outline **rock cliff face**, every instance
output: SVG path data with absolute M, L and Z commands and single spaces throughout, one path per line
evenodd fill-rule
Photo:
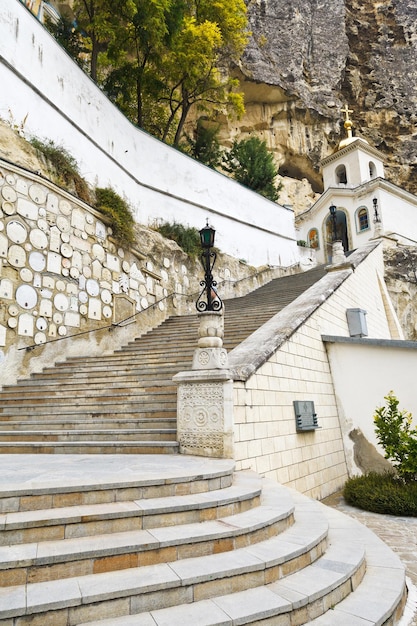
M 282 175 L 309 181 L 314 192 L 321 191 L 320 160 L 332 152 L 344 134 L 341 107 L 347 102 L 352 109 L 355 131 L 380 150 L 386 157 L 386 177 L 413 193 L 417 193 L 417 89 L 417 4 L 406 0 L 331 0 L 249 0 L 248 9 L 252 36 L 238 71 L 242 76 L 247 105 L 246 115 L 240 122 L 226 125 L 223 138 L 225 142 L 237 135 L 257 134 L 266 141 L 275 154 Z

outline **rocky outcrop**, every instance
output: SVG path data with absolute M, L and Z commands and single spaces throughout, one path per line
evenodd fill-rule
M 279 0 L 250 0 L 248 7 L 252 36 L 238 71 L 244 80 L 242 84 L 246 99 L 246 113 L 242 120 L 225 125 L 222 138 L 226 141 L 237 135 L 256 134 L 265 139 L 274 153 L 282 175 L 309 181 L 314 192 L 321 191 L 320 160 L 332 152 L 344 135 L 340 109 L 347 101 L 352 108 L 356 134 L 361 135 L 386 155 L 386 177 L 415 194 L 417 190 L 416 113 L 417 95 L 414 88 L 417 80 L 417 5 L 406 0 L 388 0 L 382 3 L 371 0 L 334 0 L 330 3 L 313 0 L 294 0 L 290 3 Z
M 406 338 L 410 340 L 417 341 L 417 249 L 414 247 L 398 246 L 393 248 L 389 248 L 384 251 L 385 269 L 385 278 L 388 290 L 392 301 Z

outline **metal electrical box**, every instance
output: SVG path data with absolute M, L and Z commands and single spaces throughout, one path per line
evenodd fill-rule
M 365 310 L 358 308 L 346 309 L 347 320 L 349 331 L 351 337 L 361 337 L 368 336 L 368 331 L 367 327 L 366 316 L 367 312 Z
M 296 431 L 307 431 L 314 430 L 319 428 L 318 423 L 317 415 L 315 411 L 314 402 L 312 401 L 293 401 L 294 408 L 296 421 Z

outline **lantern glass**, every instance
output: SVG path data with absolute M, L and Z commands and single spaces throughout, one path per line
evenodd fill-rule
M 213 247 L 214 245 L 215 230 L 209 226 L 207 224 L 207 226 L 200 230 L 200 236 L 201 246 L 205 249 Z
M 336 212 L 336 207 L 335 205 L 331 205 L 329 210 L 330 210 L 331 215 L 334 216 Z

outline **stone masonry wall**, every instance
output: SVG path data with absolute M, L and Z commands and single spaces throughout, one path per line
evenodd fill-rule
M 324 303 L 279 348 L 257 371 L 244 382 L 235 381 L 235 455 L 238 469 L 250 468 L 315 498 L 322 498 L 341 488 L 347 477 L 345 450 L 353 447 L 348 434 L 355 425 L 345 423 L 335 392 L 326 348 L 321 338 L 323 334 L 349 336 L 346 315 L 346 308 L 362 308 L 368 311 L 367 318 L 369 337 L 391 339 L 390 325 L 386 315 L 378 278 L 383 272 L 382 245 L 371 253 Z M 319 429 L 307 432 L 296 432 L 293 400 L 313 400 L 318 418 Z M 358 381 L 358 384 L 365 385 L 367 381 Z

